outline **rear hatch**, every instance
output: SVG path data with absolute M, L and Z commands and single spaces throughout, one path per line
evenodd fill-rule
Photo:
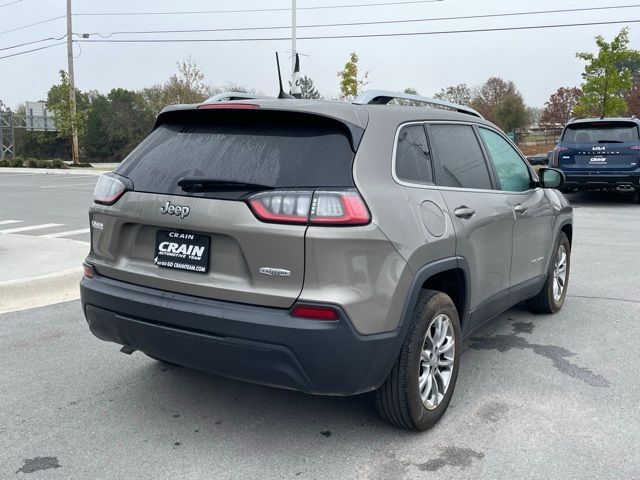
M 162 114 L 154 131 L 116 168 L 114 177 L 126 185 L 128 191 L 112 205 L 94 205 L 91 210 L 93 260 L 97 273 L 120 280 L 167 291 L 229 301 L 286 308 L 291 306 L 301 291 L 304 277 L 305 235 L 311 198 L 317 190 L 353 188 L 352 165 L 355 153 L 353 134 L 359 127 L 319 115 L 244 107 L 228 108 L 174 111 Z M 256 195 L 261 199 L 255 206 L 268 205 L 261 220 L 249 205 L 247 199 Z M 299 191 L 312 193 L 296 196 Z
M 615 121 L 595 121 L 593 122 L 580 122 L 568 125 L 563 134 L 560 144 L 555 153 L 557 165 L 565 171 L 621 171 L 637 169 L 640 152 L 638 148 L 640 140 L 638 128 L 635 122 Z

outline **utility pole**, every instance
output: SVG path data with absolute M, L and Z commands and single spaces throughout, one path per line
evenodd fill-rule
M 297 48 L 296 50 L 296 26 L 297 21 L 296 16 L 297 12 L 296 11 L 296 0 L 292 0 L 292 79 L 293 77 L 293 73 L 295 68 Z
M 74 164 L 79 163 L 79 157 L 78 134 L 76 122 L 76 105 L 75 84 L 74 75 L 73 52 L 72 23 L 71 0 L 66 0 L 67 10 L 67 37 L 68 74 L 70 90 L 71 115 L 72 121 L 72 159 Z

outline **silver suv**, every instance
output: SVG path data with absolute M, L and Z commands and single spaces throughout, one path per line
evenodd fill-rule
M 156 359 L 247 381 L 324 395 L 352 395 L 374 390 L 380 414 L 394 425 L 420 431 L 433 426 L 445 413 L 456 384 L 463 339 L 484 322 L 523 300 L 536 312 L 555 313 L 562 307 L 567 289 L 572 233 L 572 208 L 560 192 L 564 174 L 551 168 L 536 173 L 502 132 L 470 108 L 425 98 L 379 91 L 364 93 L 352 103 L 275 99 L 227 100 L 168 107 L 158 117 L 153 131 L 113 172 L 100 177 L 90 211 L 91 247 L 81 285 L 82 303 L 89 327 L 96 337 L 122 345 L 125 353 L 139 350 Z M 388 105 L 393 98 L 440 107 Z

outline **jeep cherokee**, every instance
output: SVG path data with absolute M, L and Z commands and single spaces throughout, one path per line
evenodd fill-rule
M 535 173 L 518 150 L 501 131 L 470 108 L 404 94 L 368 91 L 351 104 L 321 101 L 257 99 L 174 106 L 162 110 L 152 132 L 117 168 L 99 179 L 90 211 L 91 247 L 81 285 L 82 305 L 90 329 L 97 338 L 122 345 L 124 353 L 140 350 L 155 359 L 234 378 L 316 394 L 350 395 L 374 391 L 379 412 L 388 422 L 407 429 L 424 430 L 438 422 L 450 403 L 458 373 L 463 337 L 517 302 L 526 301 L 535 312 L 555 313 L 562 307 L 567 290 L 572 236 L 572 209 L 561 193 L 563 173 L 549 168 Z M 439 108 L 385 105 L 394 97 L 434 104 Z

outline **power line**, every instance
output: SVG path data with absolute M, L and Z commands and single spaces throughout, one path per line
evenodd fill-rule
M 640 7 L 640 3 L 631 5 L 620 5 L 597 7 L 589 7 L 565 9 L 532 11 L 505 13 L 462 16 L 410 19 L 375 21 L 334 23 L 318 24 L 298 25 L 297 28 L 319 28 L 351 26 L 364 26 L 390 24 L 421 23 L 425 22 L 489 18 L 519 16 L 559 13 L 594 11 Z M 114 35 L 129 34 L 154 34 L 177 33 L 194 33 L 217 32 L 270 30 L 286 29 L 290 29 L 292 25 L 279 25 L 275 26 L 255 27 L 237 27 L 206 29 L 151 30 L 135 31 L 117 31 L 104 35 L 98 32 L 87 34 L 90 35 L 97 35 L 103 38 L 109 38 Z
M 640 20 L 620 20 L 618 21 L 609 21 L 580 23 L 558 24 L 493 28 L 449 30 L 439 31 L 415 32 L 385 33 L 332 35 L 299 37 L 299 40 L 341 39 L 360 38 L 399 37 L 454 34 L 507 31 L 529 30 L 576 27 L 621 24 L 640 23 Z M 77 42 L 90 43 L 158 43 L 219 42 L 224 43 L 239 42 L 262 41 L 287 41 L 291 38 L 288 36 L 284 37 L 221 38 L 205 39 L 115 39 L 77 40 Z
M 20 47 L 34 44 L 52 40 L 61 40 L 67 37 L 66 36 L 65 34 L 64 36 L 58 37 L 50 37 L 38 40 L 36 40 L 24 43 L 11 46 L 7 47 L 0 48 L 0 51 L 8 50 Z
M 8 58 L 22 55 L 46 49 L 60 45 L 64 44 L 67 42 L 65 41 L 41 47 L 33 49 L 15 53 L 3 56 L 0 56 L 0 60 Z
M 164 15 L 181 15 L 204 14 L 238 13 L 291 11 L 291 7 L 287 8 L 274 8 L 252 9 L 221 10 L 203 11 L 192 11 L 152 12 L 114 12 L 92 13 L 75 13 L 74 16 L 119 16 Z M 298 7 L 297 10 L 309 10 L 332 9 L 386 6 L 393 6 L 413 4 L 420 4 L 441 2 L 445 0 L 408 0 L 406 1 L 374 3 L 364 3 L 344 5 L 322 5 L 303 7 Z
M 14 4 L 22 2 L 24 0 L 16 0 L 14 1 L 2 4 L 0 4 L 0 8 Z
M 61 16 L 55 17 L 47 19 L 26 25 L 19 27 L 18 27 L 3 31 L 0 31 L 0 35 L 17 31 L 28 28 L 46 23 L 57 20 L 65 18 L 65 14 Z

